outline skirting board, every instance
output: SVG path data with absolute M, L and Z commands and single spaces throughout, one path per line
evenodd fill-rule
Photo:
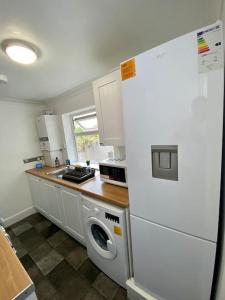
M 131 278 L 126 281 L 127 292 L 127 296 L 129 300 L 160 300 L 156 298 L 155 298 L 137 286 L 134 281 L 134 278 Z
M 32 206 L 17 213 L 9 217 L 4 219 L 5 218 L 0 218 L 0 220 L 3 225 L 3 226 L 7 227 L 27 217 L 37 212 L 37 210 Z

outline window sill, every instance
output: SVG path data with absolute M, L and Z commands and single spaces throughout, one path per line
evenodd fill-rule
M 87 167 L 87 164 L 85 162 L 73 161 L 72 160 L 71 165 L 81 165 L 83 167 Z M 97 163 L 92 163 L 91 162 L 90 167 L 96 169 L 94 170 L 99 170 L 99 164 Z

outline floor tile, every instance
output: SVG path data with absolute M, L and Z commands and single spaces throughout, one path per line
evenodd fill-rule
M 93 288 L 92 287 L 86 295 L 84 299 L 85 300 L 104 300 L 105 298 L 101 295 Z
M 68 264 L 68 263 L 64 260 L 53 269 L 47 276 L 47 277 L 56 289 L 60 291 L 63 286 L 72 278 L 77 276 L 77 273 L 72 266 Z
M 12 229 L 24 223 L 25 222 L 30 222 L 25 219 L 24 219 L 22 220 L 21 220 L 15 223 L 10 226 L 11 228 Z
M 114 300 L 126 300 L 127 298 L 127 293 L 125 289 L 121 287 L 120 287 L 113 299 Z
M 39 261 L 47 255 L 49 254 L 49 253 L 52 249 L 52 247 L 46 242 L 43 243 L 36 248 L 34 250 L 30 251 L 30 255 L 33 260 L 33 261 L 37 263 Z
M 21 258 L 20 261 L 21 261 L 23 265 L 26 270 L 30 268 L 30 267 L 34 265 L 34 261 L 32 259 L 29 255 L 30 254 L 27 254 Z
M 35 264 L 33 265 L 27 269 L 27 271 L 29 275 L 33 282 L 34 282 L 35 286 L 40 282 L 45 279 L 45 278 L 41 272 Z
M 22 248 L 21 248 L 17 250 L 16 248 L 16 253 L 18 258 L 21 258 L 28 253 L 26 249 Z
M 42 222 L 36 224 L 34 227 L 36 231 L 40 233 L 41 232 L 50 226 L 51 226 L 52 223 L 51 222 L 47 220 L 45 220 L 41 221 Z
M 37 213 L 33 214 L 29 216 L 24 220 L 28 221 L 32 226 L 33 224 L 33 226 L 43 221 L 44 220 L 46 220 L 45 216 L 44 218 L 40 213 Z
M 28 230 L 32 228 L 32 225 L 29 223 L 27 222 L 25 222 L 17 226 L 12 228 L 13 233 L 17 236 L 18 236 Z
M 48 238 L 48 241 L 50 245 L 54 248 L 61 244 L 64 241 L 69 237 L 64 231 L 60 230 L 55 233 L 55 234 Z
M 58 231 L 60 230 L 59 227 L 55 226 L 57 225 L 51 224 L 50 226 L 43 230 L 42 230 L 40 234 L 45 238 L 47 239 L 51 237 L 53 235 Z
M 37 263 L 38 268 L 40 269 L 43 275 L 46 275 L 52 271 L 63 259 L 63 258 L 59 253 L 54 250 L 51 251 L 39 261 Z
M 17 254 L 35 285 L 38 300 L 77 300 L 81 299 L 88 300 L 126 300 L 126 292 L 104 274 L 88 259 L 86 248 L 65 233 L 55 225 L 39 214 L 35 214 L 6 229 L 11 233 L 15 247 L 17 250 Z M 21 226 L 26 223 L 30 223 L 33 227 L 28 229 L 20 234 Z M 17 237 L 12 229 L 19 228 Z
M 81 245 L 72 238 L 70 237 L 64 241 L 58 246 L 55 248 L 57 251 L 58 252 L 64 257 L 68 256 L 74 249 L 80 246 Z
M 52 296 L 51 300 L 67 300 L 69 299 L 64 299 L 66 298 L 59 293 L 61 292 L 57 292 Z
M 23 246 L 19 238 L 18 237 L 15 237 L 14 241 L 13 239 L 13 245 L 16 250 L 16 253 L 19 258 L 21 258 L 28 253 L 27 251 Z
M 86 259 L 86 260 L 81 266 L 79 270 L 79 272 L 83 274 L 87 280 L 91 283 L 95 281 L 96 277 L 97 278 L 101 271 L 89 260 L 91 259 Z
M 89 291 L 91 287 L 89 283 L 84 277 L 80 276 L 75 276 L 77 277 L 74 277 L 61 288 L 60 294 L 62 294 L 63 295 L 65 299 L 74 299 L 79 300 L 84 298 L 85 296 Z
M 19 238 L 22 243 L 24 247 L 28 252 L 31 251 L 36 248 L 41 244 L 44 242 L 44 238 L 41 236 L 32 228 L 33 229 L 30 229 L 20 235 Z
M 96 280 L 95 281 L 93 285 L 94 288 L 103 296 L 107 299 L 109 300 L 113 299 L 113 298 L 116 294 L 119 288 L 119 286 L 113 281 L 103 273 L 100 273 Z
M 78 246 L 80 247 L 76 247 L 65 259 L 69 262 L 67 263 L 71 264 L 77 271 L 79 268 L 84 262 L 87 258 L 87 253 L 86 249 L 82 246 Z
M 9 227 L 5 228 L 5 229 L 7 233 L 7 235 L 8 233 L 12 241 L 13 240 L 16 238 L 17 238 L 15 234 L 14 235 L 13 231 L 11 227 Z
M 37 297 L 40 300 L 51 300 L 56 292 L 55 288 L 52 285 L 48 279 L 46 279 L 40 282 L 40 283 L 36 285 L 35 289 Z

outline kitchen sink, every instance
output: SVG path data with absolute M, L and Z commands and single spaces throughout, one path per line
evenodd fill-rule
M 70 181 L 72 181 L 79 184 L 94 177 L 95 175 L 95 169 L 88 167 L 80 167 L 82 166 L 76 167 L 72 166 L 68 166 L 51 172 L 46 173 L 46 175 L 54 176 L 54 177 Z
M 50 175 L 58 178 L 62 178 L 64 174 L 68 172 L 68 171 L 72 169 L 69 167 L 64 167 L 64 168 L 50 172 L 46 173 L 46 175 Z

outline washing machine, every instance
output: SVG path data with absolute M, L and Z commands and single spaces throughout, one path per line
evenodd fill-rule
M 101 201 L 100 201 L 84 196 L 82 198 L 82 203 L 83 219 L 86 239 L 86 243 L 88 255 L 92 262 L 107 275 L 121 286 L 126 287 L 126 281 L 129 276 L 128 251 L 127 231 L 126 224 L 126 210 Z

